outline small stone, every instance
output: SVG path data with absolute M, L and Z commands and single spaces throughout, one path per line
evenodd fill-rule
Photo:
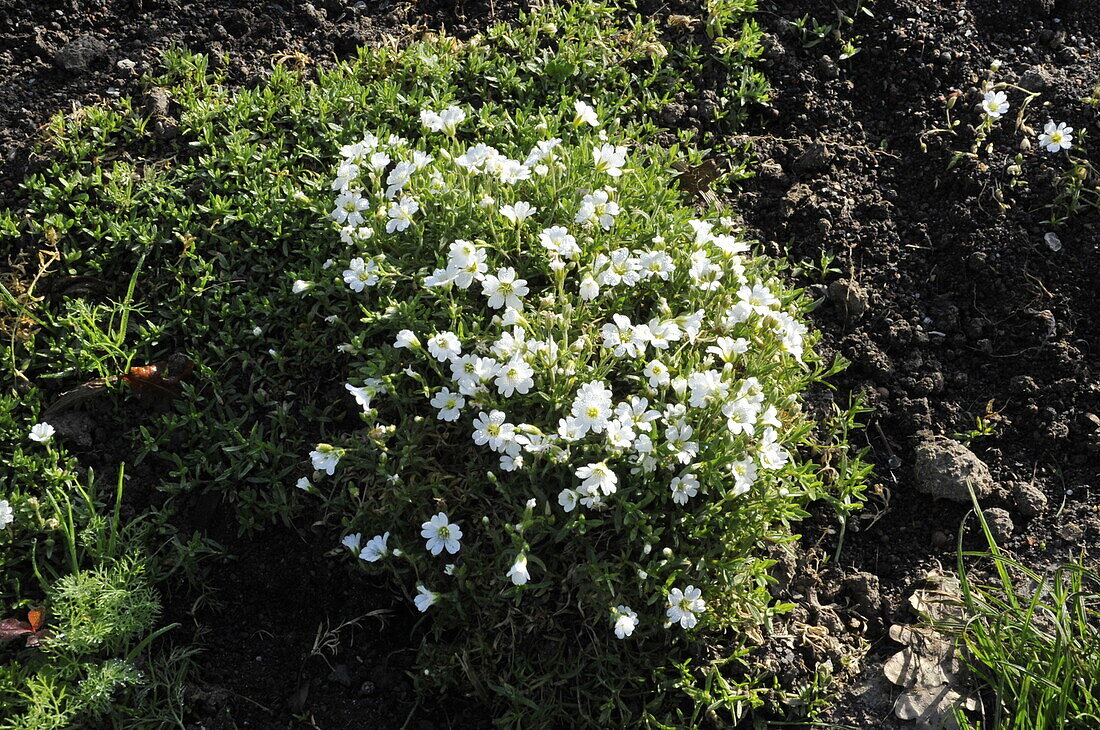
M 1021 515 L 1027 518 L 1035 517 L 1047 509 L 1047 498 L 1041 489 L 1029 482 L 1014 482 L 1011 488 L 1017 509 Z
M 94 35 L 81 35 L 64 45 L 56 54 L 55 58 L 58 64 L 70 71 L 85 71 L 98 59 L 107 55 L 108 47 L 106 43 Z
M 1008 511 L 1001 508 L 986 508 L 982 512 L 993 538 L 998 544 L 1002 544 L 1010 538 L 1014 529 L 1014 526 Z
M 943 498 L 964 503 L 971 502 L 970 487 L 979 499 L 987 498 L 994 490 L 994 482 L 987 466 L 969 449 L 957 441 L 939 436 L 933 436 L 924 439 L 916 446 L 914 468 L 917 490 L 937 498 Z
M 153 87 L 146 92 L 143 96 L 143 108 L 146 114 L 150 116 L 167 116 L 169 111 L 169 106 L 170 100 L 166 90 L 159 87 Z
M 1077 543 L 1082 539 L 1084 532 L 1080 526 L 1074 523 L 1067 523 L 1067 524 L 1059 526 L 1056 532 L 1059 537 L 1064 540 L 1071 543 Z
M 136 71 L 137 63 L 130 59 L 121 59 L 116 65 L 119 70 L 127 74 L 132 74 Z
M 842 278 L 831 282 L 828 288 L 829 298 L 838 305 L 848 321 L 855 321 L 861 318 L 868 308 L 869 299 L 865 290 L 856 282 Z
M 950 541 L 949 537 L 943 530 L 938 530 L 932 534 L 931 541 L 934 547 L 941 549 L 947 546 Z
M 1035 66 L 1024 73 L 1019 82 L 1019 86 L 1029 91 L 1041 93 L 1049 91 L 1053 89 L 1055 85 L 1055 79 L 1052 73 L 1047 69 L 1041 66 Z
M 1011 393 L 1026 395 L 1037 393 L 1039 389 L 1037 384 L 1031 376 L 1020 374 L 1012 377 L 1009 381 L 1009 389 Z

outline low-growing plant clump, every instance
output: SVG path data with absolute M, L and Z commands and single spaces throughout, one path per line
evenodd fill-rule
M 362 429 L 333 436 L 310 452 L 314 475 L 299 482 L 347 516 L 346 546 L 367 564 L 389 570 L 418 609 L 431 615 L 432 629 L 421 650 L 422 685 L 489 688 L 552 724 L 570 717 L 600 724 L 673 718 L 652 689 L 670 683 L 698 684 L 719 665 L 698 655 L 712 637 L 765 623 L 770 615 L 765 544 L 784 542 L 805 504 L 827 492 L 814 464 L 797 456 L 813 424 L 802 412 L 799 395 L 817 375 L 801 315 L 806 304 L 723 218 L 698 217 L 673 187 L 669 152 L 639 144 L 582 99 L 502 118 L 497 110 L 450 106 L 420 109 L 423 130 L 411 141 L 382 125 L 341 147 L 329 217 L 337 223 L 318 265 L 285 284 L 312 303 L 311 313 L 347 335 L 338 349 L 351 360 L 346 388 L 362 408 Z

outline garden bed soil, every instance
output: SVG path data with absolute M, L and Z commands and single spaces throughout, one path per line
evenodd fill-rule
M 735 190 L 731 201 L 768 252 L 809 261 L 834 251 L 836 272 L 801 281 L 823 300 L 814 320 L 823 333 L 822 350 L 849 358 L 854 366 L 833 380 L 838 404 L 858 394 L 870 408 L 859 442 L 876 465 L 868 509 L 842 532 L 824 508 L 802 527 L 804 554 L 788 565 L 776 592 L 798 603 L 791 620 L 803 637 L 759 657 L 791 684 L 804 680 L 819 660 L 858 658 L 863 671 L 844 675 L 845 697 L 821 719 L 855 727 L 892 727 L 891 706 L 897 692 L 881 679 L 881 664 L 898 646 L 884 636 L 889 622 L 910 620 L 904 599 L 930 570 L 953 565 L 957 531 L 970 505 L 931 497 L 916 489 L 915 450 L 928 436 L 966 434 L 987 414 L 994 431 L 970 443 L 997 485 L 986 506 L 1005 508 L 1014 525 L 1006 546 L 1040 567 L 1084 551 L 1100 537 L 1100 297 L 1100 214 L 1087 209 L 1056 230 L 1047 223 L 1057 157 L 1025 166 L 1029 187 L 1006 194 L 1009 209 L 999 213 L 993 192 L 1007 181 L 1004 151 L 1016 142 L 1006 130 L 991 137 L 998 150 L 981 164 L 965 160 L 948 171 L 954 137 L 921 135 L 941 124 L 952 91 L 972 87 L 994 58 L 1004 62 L 1000 78 L 1043 91 L 1029 121 L 1066 120 L 1073 126 L 1096 128 L 1100 115 L 1081 101 L 1100 80 L 1100 1 L 879 0 L 853 27 L 860 53 L 840 62 L 835 42 L 807 48 L 792 22 L 808 12 L 824 22 L 834 18 L 832 3 L 762 2 L 758 19 L 767 32 L 762 65 L 774 87 L 774 106 L 756 111 L 746 129 L 759 173 Z M 194 688 L 197 727 L 398 727 L 415 703 L 403 673 L 412 621 L 378 586 L 348 576 L 307 533 L 279 529 L 252 540 L 222 536 L 235 559 L 219 571 L 213 594 L 223 605 L 195 614 L 205 685 Z M 34 163 L 30 142 L 52 113 L 139 91 L 139 73 L 156 66 L 159 51 L 171 43 L 226 56 L 230 78 L 235 84 L 257 84 L 274 57 L 300 53 L 323 65 L 387 34 L 407 37 L 413 26 L 444 28 L 460 36 L 518 12 L 516 3 L 298 3 L 132 0 L 96 3 L 0 2 L 0 203 L 11 204 L 15 185 Z M 671 104 L 657 121 L 669 127 L 698 127 L 707 141 L 706 92 Z M 310 657 L 319 626 L 335 626 L 378 609 L 393 611 L 385 623 L 369 617 L 340 633 L 335 652 Z M 959 98 L 954 113 L 969 122 L 977 119 L 974 94 Z M 672 4 L 653 12 L 701 16 L 698 4 Z M 1100 161 L 1096 134 L 1078 154 Z M 1055 252 L 1044 237 L 1053 231 L 1062 245 Z M 669 31 L 669 43 L 683 41 L 681 28 Z M 831 641 L 809 641 L 823 629 Z M 423 723 L 444 722 L 423 712 Z

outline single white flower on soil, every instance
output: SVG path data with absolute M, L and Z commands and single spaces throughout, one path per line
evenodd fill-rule
M 1010 105 L 1007 100 L 1007 94 L 1002 91 L 987 91 L 983 96 L 983 100 L 981 106 L 986 115 L 992 119 L 999 119 L 1008 109 Z
M 1073 128 L 1068 126 L 1063 122 L 1056 124 L 1052 121 L 1048 121 L 1039 137 L 1039 142 L 1048 152 L 1055 153 L 1061 150 L 1067 150 L 1072 147 L 1073 135 L 1072 136 Z

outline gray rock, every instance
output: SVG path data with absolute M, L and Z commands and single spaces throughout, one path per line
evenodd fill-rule
M 868 308 L 868 296 L 865 290 L 856 282 L 841 278 L 830 283 L 828 289 L 829 298 L 841 308 L 848 320 L 855 321 L 861 318 Z
M 969 485 L 980 500 L 993 493 L 995 486 L 988 468 L 974 453 L 957 441 L 939 436 L 932 436 L 923 439 L 916 447 L 914 468 L 918 490 L 931 496 L 966 503 L 970 503 Z
M 1010 538 L 1014 529 L 1014 525 L 1008 512 L 1001 508 L 988 508 L 981 511 L 984 517 L 994 539 L 998 544 L 1002 544 Z
M 1028 518 L 1036 516 L 1047 509 L 1047 498 L 1041 489 L 1029 482 L 1016 482 L 1011 487 L 1013 496 L 1018 510 L 1021 515 Z
M 56 62 L 68 71 L 85 71 L 97 60 L 107 55 L 108 47 L 106 43 L 93 35 L 81 35 L 65 44 L 55 55 Z
M 1019 82 L 1020 86 L 1028 91 L 1041 93 L 1049 91 L 1053 89 L 1056 83 L 1056 79 L 1053 73 L 1048 69 L 1042 66 L 1035 66 L 1024 73 Z

